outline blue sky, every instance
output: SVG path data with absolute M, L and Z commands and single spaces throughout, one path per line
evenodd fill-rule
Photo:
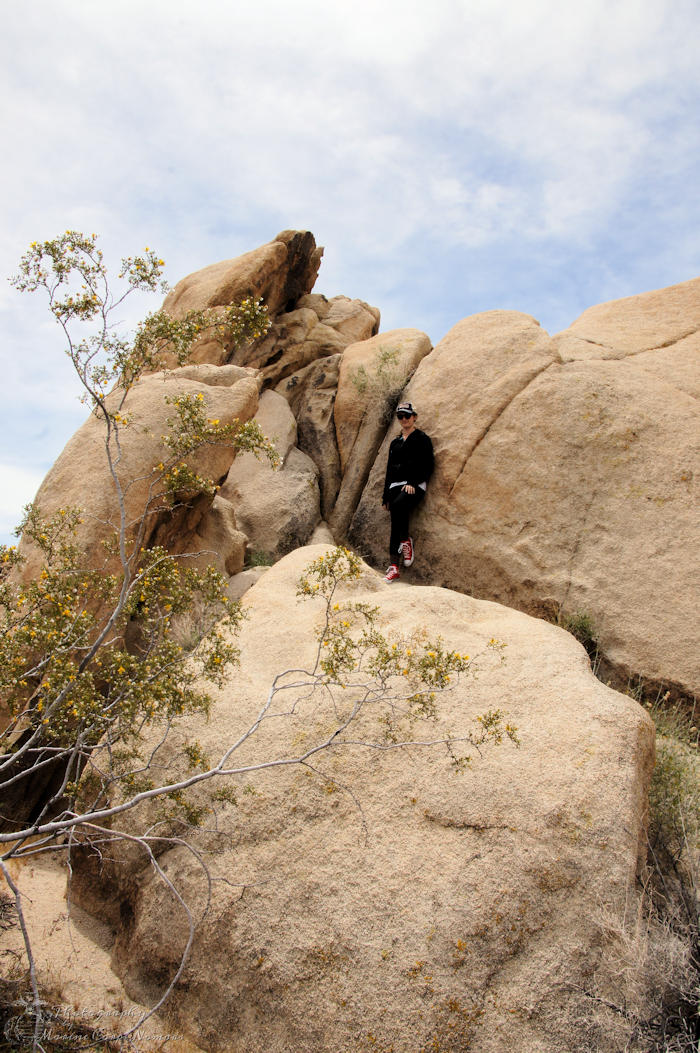
M 316 291 L 362 298 L 382 309 L 382 329 L 415 325 L 437 342 L 461 318 L 479 311 L 506 307 L 532 313 L 550 333 L 560 331 L 592 304 L 687 280 L 700 274 L 700 10 L 694 0 L 584 0 L 576 5 L 544 0 L 460 0 L 343 2 L 260 0 L 255 6 L 230 0 L 120 0 L 112 5 L 86 0 L 37 0 L 3 6 L 0 37 L 0 82 L 3 104 L 0 209 L 0 352 L 3 372 L 0 456 L 0 539 L 6 539 L 44 474 L 84 416 L 57 329 L 40 301 L 18 293 L 6 282 L 28 244 L 72 228 L 100 233 L 102 249 L 115 262 L 149 244 L 165 258 L 170 283 L 205 265 L 246 252 L 287 228 L 311 229 L 326 251 Z

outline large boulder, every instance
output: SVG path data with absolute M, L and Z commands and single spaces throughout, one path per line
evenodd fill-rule
M 271 318 L 280 312 L 292 310 L 298 300 L 313 289 L 324 250 L 316 245 L 313 233 L 289 230 L 281 233 L 271 242 L 241 256 L 210 265 L 182 279 L 165 299 L 162 309 L 179 320 L 192 310 L 212 310 L 215 315 L 231 304 L 239 302 L 247 298 L 262 299 Z M 231 344 L 205 334 L 195 343 L 190 356 L 191 362 L 221 365 L 233 358 L 240 364 L 254 364 L 257 341 L 253 340 L 235 349 Z M 170 367 L 176 364 L 172 355 L 164 354 L 162 358 L 163 365 Z
M 312 458 L 318 470 L 322 514 L 327 520 L 334 506 L 342 480 L 334 423 L 334 408 L 341 357 L 340 353 L 313 362 L 279 382 L 275 389 L 287 400 L 297 422 L 297 441 L 299 449 Z
M 699 581 L 700 526 L 697 491 L 700 432 L 697 407 L 699 335 L 688 330 L 700 327 L 700 281 L 593 309 L 553 340 L 530 317 L 514 312 L 489 312 L 460 321 L 421 364 L 405 393 L 420 408 L 420 425 L 434 438 L 437 470 L 414 522 L 417 556 L 413 572 L 418 580 L 440 583 L 549 617 L 585 613 L 591 619 L 611 675 L 624 684 L 631 675 L 693 694 L 700 689 L 698 622 L 694 610 Z M 389 435 L 373 468 L 350 530 L 351 540 L 380 563 L 388 527 L 380 502 Z
M 141 379 L 128 393 L 122 412 L 131 422 L 120 430 L 120 455 L 114 469 L 123 488 L 127 542 L 145 518 L 144 545 L 157 541 L 177 553 L 197 551 L 196 535 L 212 502 L 209 497 L 185 501 L 171 513 L 165 501 L 155 499 L 154 468 L 169 455 L 161 439 L 170 430 L 167 422 L 174 410 L 165 400 L 182 394 L 202 397 L 209 416 L 227 424 L 237 419 L 244 422 L 252 418 L 258 408 L 259 380 L 253 372 L 233 367 L 215 371 L 210 365 L 184 367 L 169 373 L 155 373 Z M 44 516 L 52 515 L 62 508 L 79 507 L 84 511 L 77 538 L 88 566 L 99 567 L 106 563 L 103 542 L 119 525 L 119 499 L 105 454 L 105 424 L 94 412 L 69 442 L 45 478 L 34 501 Z M 218 481 L 224 480 L 235 456 L 232 446 L 209 445 L 187 458 L 198 473 Z M 36 573 L 41 554 L 25 539 L 22 546 L 29 560 L 24 572 L 30 576 Z M 120 398 L 117 391 L 110 398 Z
M 204 516 L 192 543 L 197 555 L 187 564 L 197 566 L 203 570 L 211 564 L 222 574 L 230 576 L 238 575 L 243 571 L 248 540 L 247 536 L 238 529 L 234 506 L 219 493 L 214 498 L 212 505 Z
M 507 1047 L 527 1053 L 589 1049 L 613 1053 L 628 1025 L 623 1017 L 597 1005 L 585 992 L 608 994 L 611 918 L 635 917 L 639 861 L 644 856 L 646 793 L 653 757 L 653 725 L 640 706 L 596 681 L 581 645 L 561 629 L 518 612 L 435 587 L 388 586 L 368 567 L 346 596 L 377 608 L 378 626 L 387 633 L 440 633 L 448 645 L 476 657 L 479 672 L 439 696 L 437 724 L 418 722 L 409 733 L 424 746 L 394 749 L 370 711 L 346 737 L 352 742 L 313 757 L 310 768 L 283 766 L 273 771 L 247 770 L 233 783 L 238 802 L 219 813 L 215 831 L 196 833 L 194 847 L 208 850 L 212 900 L 168 1008 L 177 1026 L 206 1050 L 270 1053 L 391 1049 L 398 1053 L 438 1049 L 496 1053 Z M 313 665 L 320 605 L 297 598 L 296 584 L 304 566 L 324 548 L 297 550 L 269 570 L 244 596 L 247 617 L 239 640 L 244 660 L 230 687 L 221 690 L 208 722 L 190 719 L 182 733 L 215 759 L 255 721 L 274 677 L 287 668 L 298 672 Z M 178 962 L 189 932 L 184 912 L 142 854 L 130 853 L 128 867 L 107 877 L 77 860 L 73 896 L 118 925 L 114 965 L 132 997 L 153 999 Z M 323 692 L 300 700 L 287 690 L 284 702 L 229 763 L 249 765 L 294 755 L 331 735 L 346 703 Z M 445 734 L 466 735 L 480 713 L 499 707 L 518 728 L 521 744 L 489 750 L 460 775 L 444 749 L 424 744 Z M 200 919 L 208 888 L 197 858 L 181 846 L 161 853 L 158 864 Z
M 281 463 L 278 470 L 273 470 L 268 462 L 256 459 L 252 454 L 243 454 L 236 459 L 221 489 L 221 494 L 235 509 L 236 523 L 246 536 L 250 550 L 273 560 L 307 543 L 320 519 L 320 501 L 317 470 L 312 460 L 296 447 L 296 422 L 286 400 L 278 392 L 266 391 L 261 397 L 255 419 L 265 434 L 275 442 Z
M 190 311 L 229 305 L 247 297 L 262 298 L 271 315 L 292 308 L 303 294 L 311 292 L 319 270 L 323 249 L 316 246 L 313 233 L 287 230 L 281 233 L 272 241 L 239 257 L 210 265 L 182 279 L 169 294 L 164 303 L 164 309 L 175 318 L 182 318 Z

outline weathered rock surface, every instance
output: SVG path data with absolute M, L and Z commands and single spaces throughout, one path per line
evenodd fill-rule
M 344 537 L 400 394 L 421 360 L 430 352 L 432 346 L 426 334 L 414 329 L 398 329 L 349 346 L 342 356 L 334 412 L 334 419 L 342 476 L 341 488 L 329 522 L 337 537 Z
M 322 295 L 313 293 L 302 297 L 296 305 L 300 308 L 311 308 L 325 325 L 335 330 L 343 339 L 346 345 L 365 339 L 378 332 L 380 323 L 380 310 L 360 300 L 354 300 L 341 295 L 329 299 Z
M 269 568 L 265 565 L 257 565 L 259 566 L 249 567 L 231 577 L 228 585 L 227 594 L 230 600 L 239 600 L 259 579 Z
M 700 687 L 698 623 L 695 610 L 699 586 L 700 523 L 697 492 L 700 434 L 697 405 L 699 337 L 688 330 L 700 324 L 700 280 L 670 289 L 593 309 L 553 340 L 530 317 L 513 312 L 490 312 L 460 321 L 421 364 L 405 393 L 420 409 L 420 425 L 434 438 L 437 468 L 423 506 L 415 517 L 416 562 L 412 572 L 418 580 L 442 583 L 536 613 L 586 612 L 593 621 L 601 647 L 619 678 L 634 674 L 696 694 Z M 379 503 L 389 434 L 377 459 L 350 530 L 351 540 L 380 563 L 389 525 Z
M 380 627 L 387 632 L 439 631 L 449 645 L 476 657 L 480 673 L 440 696 L 438 722 L 413 726 L 410 736 L 423 740 L 467 733 L 478 714 L 500 707 L 518 727 L 522 746 L 493 749 L 460 776 L 441 748 L 378 750 L 350 744 L 314 757 L 314 771 L 287 768 L 243 775 L 234 786 L 253 788 L 218 819 L 218 836 L 195 835 L 212 851 L 213 898 L 170 1006 L 176 1024 L 205 1049 L 263 1053 L 370 1050 L 467 1049 L 487 1053 L 513 1048 L 526 1053 L 620 1049 L 612 1030 L 589 1028 L 591 1004 L 581 991 L 598 989 L 606 940 L 599 912 L 634 913 L 635 875 L 643 847 L 646 788 L 653 760 L 653 727 L 640 706 L 594 679 L 584 651 L 568 634 L 541 620 L 448 590 L 387 585 L 367 568 L 351 597 L 378 607 Z M 313 664 L 317 604 L 296 598 L 296 583 L 304 566 L 323 548 L 298 550 L 269 570 L 245 596 L 246 618 L 240 641 L 245 661 L 230 688 L 221 691 L 209 722 L 191 722 L 186 732 L 215 758 L 255 719 L 276 673 Z M 118 934 L 114 965 L 132 997 L 153 997 L 177 963 L 189 931 L 182 911 L 144 858 L 132 854 L 130 870 L 101 885 L 77 873 L 73 895 L 105 916 L 131 918 Z M 332 733 L 340 713 L 326 695 L 300 702 L 295 716 L 267 721 L 236 756 L 237 763 L 289 756 Z M 194 857 L 179 847 L 160 856 L 160 866 L 198 912 L 205 898 L 205 881 Z M 366 715 L 348 738 L 367 741 L 382 733 L 374 717 Z M 505 644 L 505 662 L 487 644 L 494 637 Z
M 286 399 L 274 391 L 263 392 L 255 419 L 268 437 L 274 440 L 282 462 L 281 469 L 274 471 L 268 463 L 257 459 L 251 453 L 238 456 L 221 488 L 221 495 L 235 508 L 236 522 L 247 537 L 249 548 L 274 560 L 307 542 L 320 519 L 320 500 L 317 470 L 312 460 L 296 448 L 296 424 Z
M 133 423 L 120 432 L 121 455 L 117 469 L 125 494 L 126 519 L 129 524 L 139 523 L 153 497 L 153 468 L 168 455 L 161 438 L 169 431 L 166 421 L 174 412 L 164 399 L 181 394 L 202 395 L 209 415 L 227 424 L 235 419 L 246 421 L 254 415 L 258 407 L 259 379 L 247 371 L 221 371 L 212 383 L 211 366 L 192 366 L 166 374 L 156 373 L 142 379 L 128 394 L 124 408 Z M 119 524 L 118 500 L 105 455 L 103 422 L 92 414 L 69 442 L 41 485 L 35 500 L 44 515 L 50 515 L 62 508 L 76 506 L 85 511 L 77 540 L 85 551 L 88 565 L 103 566 L 105 558 L 102 542 Z M 155 502 L 161 509 L 148 517 L 144 544 L 157 540 L 175 552 L 194 552 L 194 538 L 211 503 L 210 498 L 199 498 L 171 513 L 160 500 Z M 223 446 L 208 446 L 194 454 L 189 461 L 198 472 L 216 480 L 224 479 L 233 460 L 234 450 Z M 27 543 L 23 543 L 28 559 L 26 574 L 36 573 L 38 556 Z
M 199 554 L 190 562 L 202 569 L 209 565 L 215 566 L 220 573 L 231 576 L 239 574 L 243 569 L 248 539 L 244 533 L 238 530 L 234 506 L 219 493 L 214 498 L 212 505 L 202 519 L 199 529 L 192 538 L 191 549 Z
M 433 348 L 427 335 L 416 329 L 399 329 L 380 334 L 370 339 L 355 343 L 348 347 L 341 359 L 334 418 L 342 471 L 346 472 L 362 426 L 368 417 L 386 421 L 387 410 L 393 411 L 393 405 L 421 360 Z
M 312 363 L 279 382 L 275 390 L 286 398 L 296 418 L 299 449 L 312 458 L 319 472 L 322 515 L 327 519 L 333 510 L 342 479 L 333 417 L 341 354 L 336 354 Z

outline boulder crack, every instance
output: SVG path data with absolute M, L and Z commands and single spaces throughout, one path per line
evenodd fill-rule
M 663 350 L 669 348 L 700 332 L 700 326 L 694 328 L 690 328 L 679 335 L 675 336 L 660 344 L 656 344 L 647 348 L 644 348 L 629 352 L 625 357 L 630 357 L 650 351 Z
M 567 576 L 568 582 L 562 599 L 560 605 L 560 610 L 565 610 L 566 605 L 573 583 L 573 570 L 580 549 L 588 528 L 588 520 L 591 509 L 597 499 L 598 493 L 597 489 L 593 489 L 585 505 L 581 519 L 581 525 L 576 536 L 569 559 Z
M 600 349 L 604 358 L 607 354 L 618 360 L 622 360 L 653 351 L 658 351 L 667 349 L 700 332 L 700 327 L 691 327 L 661 343 L 657 343 L 629 351 L 591 339 L 574 332 L 570 334 L 581 342 Z
M 447 816 L 438 815 L 426 809 L 423 813 L 425 819 L 438 825 L 444 828 L 464 830 L 472 830 L 478 833 L 490 830 L 503 830 L 514 832 L 514 827 L 507 823 L 493 823 L 464 819 L 458 819 Z

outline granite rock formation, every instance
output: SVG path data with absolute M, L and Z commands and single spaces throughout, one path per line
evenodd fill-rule
M 276 558 L 308 540 L 322 516 L 338 541 L 347 538 L 378 565 L 383 561 L 388 523 L 379 501 L 387 445 L 395 429 L 387 420 L 398 397 L 412 398 L 436 447 L 436 472 L 414 526 L 418 553 L 411 580 L 440 584 L 554 619 L 585 613 L 595 629 L 607 672 L 620 685 L 632 677 L 693 694 L 700 688 L 695 600 L 700 586 L 698 518 L 700 279 L 589 309 L 567 330 L 551 338 L 529 315 L 495 310 L 461 320 L 432 351 L 428 336 L 411 329 L 378 334 L 379 312 L 362 301 L 312 293 L 322 251 L 308 232 L 285 231 L 272 242 L 240 258 L 213 265 L 182 280 L 164 302 L 175 315 L 193 307 L 218 307 L 244 295 L 263 296 L 271 312 L 271 332 L 233 353 L 212 344 L 198 346 L 193 366 L 145 379 L 130 393 L 127 408 L 149 428 L 151 439 L 125 435 L 124 474 L 145 479 L 161 458 L 159 442 L 164 414 L 160 392 L 205 390 L 212 414 L 224 419 L 256 414 L 258 390 L 273 388 L 287 400 L 297 424 L 293 451 L 285 440 L 283 472 L 273 482 L 263 465 L 231 467 L 232 457 L 220 450 L 205 468 L 220 481 L 230 509 L 197 499 L 170 524 L 161 516 L 150 535 L 181 553 L 221 546 L 220 567 L 240 569 L 241 534 L 224 542 L 221 529 L 248 534 L 249 546 Z M 100 444 L 100 424 L 92 418 L 69 443 L 37 495 L 45 512 L 70 503 L 84 506 L 87 513 L 84 544 L 94 554 L 114 511 Z M 146 481 L 130 489 L 131 513 L 146 494 Z
M 392 1048 L 397 1053 L 434 1048 L 496 1053 L 507 1045 L 525 1052 L 580 1049 L 586 1037 L 602 1052 L 620 1049 L 616 1014 L 604 1014 L 609 1033 L 585 1032 L 590 1006 L 582 990 L 603 991 L 609 975 L 604 913 L 621 918 L 635 898 L 635 876 L 644 853 L 646 790 L 653 759 L 653 725 L 640 706 L 596 681 L 582 647 L 560 628 L 498 605 L 435 587 L 388 586 L 367 566 L 351 598 L 378 607 L 381 630 L 408 634 L 425 626 L 438 627 L 447 644 L 476 657 L 478 672 L 440 696 L 438 723 L 413 726 L 412 738 L 466 734 L 479 713 L 500 707 L 518 727 L 521 744 L 490 749 L 463 774 L 455 773 L 448 754 L 437 748 L 373 750 L 355 743 L 314 758 L 313 770 L 285 769 L 235 779 L 238 804 L 219 813 L 216 834 L 193 834 L 195 847 L 206 850 L 214 881 L 213 900 L 170 1004 L 172 1022 L 204 1049 L 271 1053 Z M 268 570 L 244 596 L 247 615 L 239 642 L 246 660 L 229 688 L 220 691 L 209 722 L 189 720 L 185 733 L 195 736 L 209 755 L 218 756 L 255 717 L 276 673 L 313 663 L 318 605 L 298 598 L 295 587 L 304 567 L 324 548 L 299 549 Z M 131 919 L 118 926 L 114 964 L 131 997 L 151 999 L 176 966 L 188 933 L 185 915 L 144 856 L 131 853 L 129 865 L 95 883 L 93 870 L 76 865 L 73 897 L 105 920 Z M 325 695 L 300 702 L 294 716 L 267 721 L 236 757 L 242 763 L 288 755 L 324 736 L 338 713 Z M 206 882 L 194 856 L 178 846 L 161 854 L 159 864 L 192 908 L 205 902 Z M 381 737 L 381 727 L 368 715 L 351 739 Z M 504 645 L 505 662 L 487 645 L 494 636 Z
M 310 233 L 286 231 L 268 245 L 185 278 L 165 302 L 174 315 L 193 307 L 221 307 L 243 295 L 263 296 L 271 312 L 271 332 L 235 352 L 202 341 L 190 366 L 146 377 L 129 393 L 121 470 L 130 481 L 129 516 L 144 508 L 167 417 L 164 394 L 202 393 L 212 417 L 257 419 L 278 445 L 281 469 L 217 448 L 196 464 L 221 484 L 216 499 L 194 497 L 173 514 L 154 515 L 146 540 L 218 565 L 249 612 L 239 642 L 245 659 L 233 686 L 221 691 L 209 724 L 192 719 L 183 729 L 214 754 L 250 723 L 276 672 L 311 661 L 317 610 L 295 596 L 301 567 L 322 550 L 301 548 L 310 540 L 349 540 L 376 567 L 382 566 L 389 525 L 380 501 L 393 406 L 410 397 L 435 445 L 436 471 L 414 523 L 415 566 L 391 587 L 367 566 L 352 598 L 376 606 L 383 630 L 438 630 L 449 644 L 479 657 L 479 678 L 463 682 L 441 699 L 438 732 L 463 733 L 487 708 L 502 708 L 519 729 L 522 745 L 495 749 L 460 777 L 439 750 L 367 750 L 358 745 L 326 753 L 315 772 L 262 773 L 223 816 L 218 832 L 195 835 L 221 878 L 170 1007 L 174 1021 L 204 1049 L 258 1051 L 469 1049 L 479 1052 L 624 1048 L 626 1021 L 603 1006 L 619 965 L 601 915 L 618 918 L 637 903 L 635 885 L 644 852 L 646 795 L 653 758 L 653 728 L 641 707 L 594 679 L 582 647 L 550 620 L 579 613 L 591 618 L 609 673 L 696 693 L 700 685 L 696 610 L 700 543 L 698 515 L 700 280 L 589 309 L 567 330 L 551 338 L 528 314 L 498 310 L 465 318 L 435 346 L 416 329 L 378 334 L 379 312 L 362 301 L 312 293 L 321 253 Z M 129 993 L 153 1001 L 179 959 L 187 933 L 182 914 L 143 856 L 130 849 L 125 869 L 76 861 L 74 895 L 115 929 L 114 963 Z M 36 495 L 43 512 L 74 504 L 86 509 L 80 541 L 93 564 L 103 560 L 102 539 L 116 513 L 97 419 L 91 417 L 68 445 Z M 268 723 L 246 746 L 248 757 L 286 756 L 294 743 L 313 740 L 332 719 L 323 699 L 315 710 Z M 160 864 L 194 907 L 202 902 L 201 871 L 184 848 L 166 850 Z M 252 551 L 279 560 L 271 569 L 242 569 Z M 503 664 L 485 646 L 493 636 L 506 644 Z M 597 1024 L 584 991 L 601 994 Z

